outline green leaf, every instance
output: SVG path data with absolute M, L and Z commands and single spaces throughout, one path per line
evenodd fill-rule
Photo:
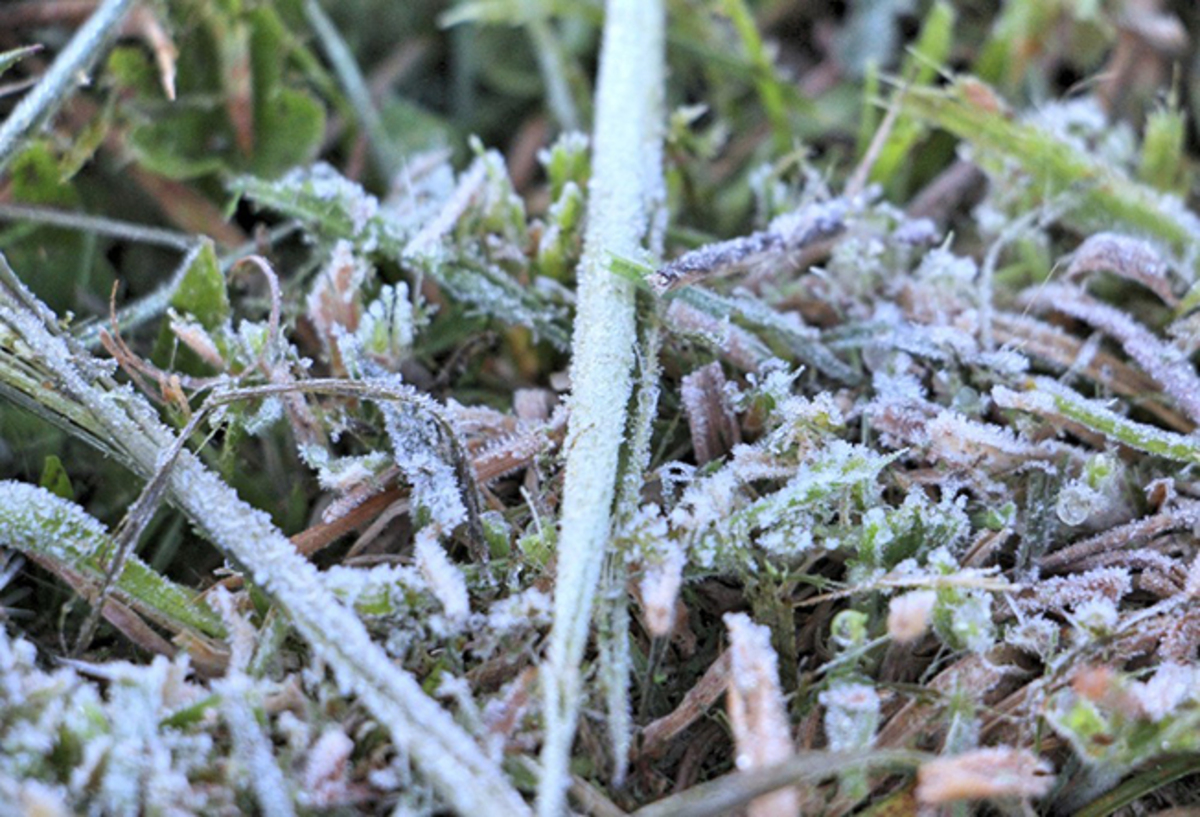
M 42 46 L 39 43 L 27 46 L 20 47 L 1 53 L 0 54 L 0 76 L 7 72 L 8 69 L 24 58 L 41 50 Z
M 122 110 L 133 120 L 127 136 L 127 146 L 144 167 L 172 179 L 190 179 L 216 173 L 245 172 L 271 178 L 314 158 L 325 129 L 325 106 L 293 76 L 294 54 L 301 47 L 288 35 L 276 11 L 265 4 L 243 13 L 236 5 L 198 4 L 179 44 L 178 100 L 168 103 L 163 98 L 156 71 L 148 56 L 136 49 L 116 49 L 107 64 L 117 92 L 132 97 Z
M 205 237 L 201 242 L 201 247 L 183 277 L 171 300 L 171 306 L 180 312 L 190 314 L 206 329 L 213 330 L 223 325 L 230 315 L 230 306 L 225 279 L 212 241 Z
M 48 455 L 45 459 L 43 470 L 39 485 L 57 496 L 67 500 L 74 500 L 74 490 L 68 475 L 60 459 L 54 455 Z
M 1186 194 L 1189 184 L 1184 155 L 1186 128 L 1186 113 L 1176 107 L 1152 111 L 1147 120 L 1138 175 L 1140 180 L 1160 190 L 1181 195 Z
M 1062 201 L 1069 192 L 1069 207 L 1062 219 L 1082 230 L 1122 229 L 1161 242 L 1180 258 L 1187 258 L 1200 237 L 1182 201 L 1129 178 L 1121 170 L 1099 160 L 1040 127 L 1009 118 L 995 94 L 977 79 L 961 78 L 948 88 L 911 88 L 902 101 L 905 112 L 944 129 L 974 146 L 978 163 L 989 173 L 1003 174 L 1008 163 L 1016 162 L 1030 178 L 1031 206 L 1048 201 Z
M 906 85 L 927 86 L 936 76 L 937 70 L 949 56 L 953 42 L 955 11 L 947 2 L 937 2 L 927 16 L 918 39 L 904 63 L 901 75 Z M 928 133 L 924 125 L 910 116 L 900 115 L 894 123 L 892 130 L 871 171 L 870 180 L 885 184 L 903 180 L 914 163 L 913 146 Z M 905 93 L 906 88 L 902 87 L 896 90 L 897 95 Z
M 115 543 L 100 522 L 89 515 L 79 506 L 45 489 L 13 481 L 0 482 L 0 541 L 16 550 L 35 555 L 65 567 L 98 584 L 104 579 L 109 557 L 115 550 Z M 138 558 L 131 555 L 114 583 L 114 592 L 120 599 L 151 619 L 176 631 L 186 630 L 207 638 L 221 638 L 225 633 L 221 619 L 189 590 L 157 574 Z
M 212 241 L 204 237 L 192 254 L 191 262 L 170 301 L 170 307 L 178 314 L 192 316 L 204 329 L 218 337 L 227 324 L 231 310 L 225 279 Z M 163 368 L 199 376 L 212 375 L 212 367 L 190 348 L 178 343 L 167 318 L 163 320 L 151 357 L 155 364 Z

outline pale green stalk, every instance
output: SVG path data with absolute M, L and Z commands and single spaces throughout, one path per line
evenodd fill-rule
M 619 458 L 631 395 L 636 333 L 633 284 L 610 271 L 611 256 L 635 257 L 650 228 L 652 204 L 661 196 L 661 102 L 664 78 L 664 10 L 661 0 L 610 0 L 607 7 L 598 80 L 593 165 L 584 253 L 578 273 L 578 303 L 573 342 L 571 421 L 566 447 L 567 455 L 553 623 L 546 663 L 542 667 L 545 730 L 538 809 L 542 817 L 559 817 L 564 812 L 571 750 L 581 701 L 580 665 L 587 640 L 592 608 L 610 533 Z
M 400 158 L 376 108 L 366 81 L 361 72 L 355 56 L 332 22 L 316 0 L 306 0 L 304 11 L 358 118 L 378 169 L 389 181 L 400 168 Z

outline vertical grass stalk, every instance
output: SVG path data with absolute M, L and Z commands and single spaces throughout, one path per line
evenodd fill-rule
M 598 83 L 592 178 L 583 258 L 579 267 L 578 304 L 573 343 L 571 422 L 566 446 L 567 456 L 552 633 L 542 675 L 545 709 L 545 739 L 541 755 L 543 770 L 538 796 L 539 815 L 557 817 L 564 811 L 570 753 L 580 705 L 580 665 L 610 529 L 620 450 L 626 427 L 626 410 L 632 393 L 636 335 L 633 284 L 610 271 L 611 256 L 635 256 L 650 227 L 652 204 L 661 194 L 661 162 L 645 162 L 645 157 L 661 157 L 665 9 L 661 0 L 610 0 L 607 6 Z

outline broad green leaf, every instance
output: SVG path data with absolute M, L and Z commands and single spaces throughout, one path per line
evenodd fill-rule
M 103 525 L 77 505 L 41 488 L 13 481 L 0 482 L 0 540 L 4 545 L 57 563 L 97 583 L 102 582 L 115 544 Z M 191 592 L 156 573 L 137 557 L 131 555 L 114 585 L 115 595 L 144 615 L 173 630 L 189 630 L 209 638 L 224 637 L 224 627 L 220 618 Z
M 39 482 L 40 486 L 59 497 L 69 501 L 74 499 L 74 490 L 69 477 L 60 459 L 54 455 L 48 455 L 45 459 L 42 475 Z

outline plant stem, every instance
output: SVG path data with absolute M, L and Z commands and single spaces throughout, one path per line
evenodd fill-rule
M 36 127 L 54 114 L 86 73 L 114 34 L 135 0 L 105 0 L 77 32 L 34 89 L 24 97 L 0 127 L 0 171 L 4 170 L 27 135 Z
M 280 604 L 296 629 L 333 671 L 343 689 L 353 691 L 373 717 L 391 733 L 398 751 L 410 756 L 447 804 L 460 813 L 476 815 L 528 815 L 527 805 L 497 766 L 441 706 L 423 692 L 419 681 L 397 664 L 373 641 L 358 616 L 339 601 L 325 585 L 315 566 L 301 555 L 265 513 L 248 505 L 192 452 L 184 450 L 164 477 L 170 498 L 208 538 Z M 82 349 L 56 329 L 59 320 L 22 285 L 0 255 L 0 326 L 34 351 L 38 377 L 10 385 L 32 399 L 54 394 L 86 416 L 100 441 L 117 452 L 143 478 L 156 474 L 162 457 L 177 442 L 176 435 L 162 423 L 152 405 L 138 394 L 120 389 Z M 0 349 L 0 368 L 18 353 Z
M 580 705 L 580 666 L 610 530 L 619 458 L 631 394 L 636 334 L 633 284 L 610 271 L 610 256 L 634 256 L 649 228 L 653 203 L 661 194 L 661 115 L 665 14 L 661 0 L 610 0 L 607 6 L 598 83 L 592 176 L 584 254 L 579 268 L 578 307 L 573 340 L 573 384 L 553 624 L 542 677 L 545 700 L 545 731 L 538 809 L 542 817 L 558 817 L 564 812 L 570 753 Z

